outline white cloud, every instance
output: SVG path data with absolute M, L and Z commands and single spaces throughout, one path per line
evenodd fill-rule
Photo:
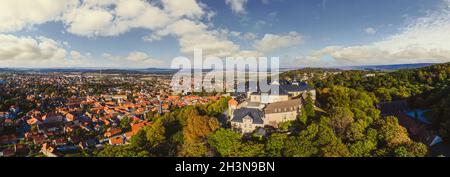
M 103 57 L 108 60 L 112 61 L 109 66 L 112 67 L 119 67 L 140 68 L 159 67 L 163 67 L 167 64 L 164 61 L 152 58 L 146 53 L 138 51 L 134 51 L 127 54 L 129 55 L 124 56 L 120 56 L 114 55 L 107 53 L 102 54 L 102 58 Z
M 70 8 L 78 3 L 78 0 L 30 0 L 0 0 L 0 32 L 12 32 L 24 29 L 33 25 L 41 24 L 50 21 L 57 20 L 60 15 L 64 12 L 64 9 Z
M 51 39 L 43 37 L 31 38 L 33 37 L 18 37 L 11 35 L 6 35 L 0 34 L 0 61 L 5 62 L 21 60 L 22 61 L 30 61 L 35 60 L 39 61 L 46 60 L 59 60 L 64 59 L 66 54 L 66 50 L 62 48 L 59 43 Z
M 156 6 L 148 3 L 143 0 L 112 0 L 96 1 L 92 0 L 90 1 L 86 1 L 75 8 L 69 10 L 62 16 L 62 20 L 67 26 L 69 32 L 82 36 L 87 36 L 91 37 L 100 36 L 115 36 L 126 32 L 134 28 L 143 28 L 151 30 L 163 27 L 168 24 L 171 20 L 168 13 Z
M 0 34 L 0 67 L 19 67 L 42 68 L 56 67 L 61 68 L 67 67 L 94 66 L 92 59 L 86 58 L 90 55 L 86 54 L 84 55 L 77 51 L 71 51 L 68 56 L 68 51 L 63 47 L 65 46 L 64 42 L 55 41 L 55 40 L 40 36 L 36 37 L 19 37 L 12 35 L 8 35 Z
M 126 58 L 127 60 L 132 61 L 143 61 L 149 58 L 149 57 L 146 53 L 134 51 L 135 52 L 131 52 Z
M 13 31 L 20 27 L 43 23 L 50 21 L 59 21 L 65 24 L 66 31 L 76 35 L 89 37 L 108 36 L 116 36 L 127 32 L 132 29 L 139 28 L 148 29 L 151 33 L 142 39 L 149 41 L 153 41 L 160 40 L 164 37 L 170 35 L 175 36 L 178 40 L 181 47 L 180 51 L 185 54 L 190 53 L 196 48 L 203 49 L 205 55 L 224 56 L 228 56 L 241 54 L 240 46 L 227 39 L 228 30 L 224 29 L 213 29 L 212 25 L 207 25 L 201 20 L 213 18 L 215 12 L 205 10 L 207 5 L 199 3 L 198 0 L 185 0 L 181 1 L 169 0 L 162 0 L 158 3 L 152 1 L 140 0 L 86 0 L 82 1 L 72 0 L 68 0 L 61 3 L 50 4 L 50 1 L 38 0 L 31 3 L 23 1 L 19 3 L 10 3 L 14 1 L 2 1 L 5 6 L 1 6 L 2 8 L 9 9 L 16 7 L 16 9 L 25 9 L 22 11 L 12 10 L 5 14 L 0 10 L 0 16 L 9 24 L 15 24 L 12 19 L 18 15 L 26 14 L 36 8 L 41 9 L 28 18 L 42 17 L 37 20 L 23 20 L 19 27 L 12 29 Z M 246 34 L 245 38 L 253 38 L 252 34 Z M 60 9 L 60 10 L 53 12 L 52 9 Z M 233 1 L 234 6 L 240 9 Z M 245 55 L 251 52 L 245 51 Z
M 229 33 L 234 37 L 244 40 L 249 40 L 247 41 L 253 40 L 257 38 L 257 35 L 251 32 L 249 32 L 243 33 L 234 31 Z
M 20 0 L 18 1 L 0 1 L 0 18 L 2 22 L 0 28 L 0 32 L 4 31 L 13 32 L 27 27 L 52 21 L 62 22 L 67 32 L 81 36 L 89 37 L 108 36 L 116 36 L 127 32 L 132 29 L 139 28 L 149 30 L 150 34 L 142 39 L 149 41 L 161 40 L 163 37 L 171 35 L 176 37 L 181 47 L 180 51 L 185 54 L 191 54 L 194 49 L 203 49 L 205 56 L 215 56 L 220 57 L 242 55 L 261 55 L 257 51 L 241 50 L 239 45 L 228 39 L 230 32 L 226 29 L 214 29 L 213 25 L 202 21 L 205 19 L 210 20 L 215 14 L 215 12 L 206 10 L 207 6 L 197 1 L 199 0 L 185 0 L 181 1 L 165 0 L 158 2 L 142 0 L 68 0 L 55 2 L 48 0 L 40 0 L 30 1 Z M 150 61 L 141 53 L 131 53 L 129 57 L 121 57 L 126 59 Z M 76 51 L 70 51 L 68 57 L 73 58 L 87 59 L 88 57 Z M 251 40 L 257 37 L 253 34 L 247 33 L 241 37 Z M 67 43 L 65 47 L 70 48 Z M 65 58 L 62 54 L 60 58 Z
M 71 51 L 70 54 L 71 59 L 79 59 L 83 58 L 82 54 L 80 52 L 76 51 Z
M 13 32 L 21 30 L 27 27 L 53 21 L 59 21 L 65 24 L 67 31 L 76 35 L 93 37 L 98 36 L 113 36 L 121 34 L 135 28 L 143 28 L 152 30 L 163 27 L 180 16 L 194 17 L 203 15 L 203 11 L 199 4 L 194 0 L 186 0 L 175 3 L 169 0 L 163 0 L 164 8 L 159 7 L 153 3 L 150 3 L 145 0 L 85 0 L 81 1 L 77 0 L 60 0 L 56 1 L 52 0 L 16 0 L 12 1 L 6 0 L 0 0 L 0 32 Z
M 446 62 L 450 61 L 450 35 L 449 31 L 450 27 L 450 1 L 446 0 L 447 5 L 443 9 L 432 12 L 425 16 L 417 19 L 399 32 L 379 41 L 370 44 L 355 46 L 331 46 L 327 47 L 315 52 L 310 56 L 318 59 L 327 56 L 331 56 L 339 63 L 343 65 L 372 64 L 414 63 L 427 62 Z
M 170 35 L 177 37 L 182 53 L 189 55 L 193 53 L 195 49 L 202 49 L 204 57 L 224 57 L 246 55 L 253 54 L 253 56 L 259 56 L 260 53 L 253 51 L 241 51 L 240 46 L 231 41 L 227 37 L 230 33 L 227 29 L 218 30 L 212 29 L 208 26 L 201 22 L 198 22 L 186 19 L 181 19 L 169 25 L 165 28 L 159 31 L 155 31 L 154 35 L 150 36 L 149 39 L 159 39 L 165 36 Z M 230 32 L 236 35 L 240 32 Z
M 178 1 L 170 0 L 162 0 L 163 3 L 166 10 L 168 10 L 171 15 L 176 17 L 180 17 L 185 16 L 192 18 L 197 18 L 203 16 L 205 13 L 201 7 L 201 5 L 194 0 L 181 0 L 183 1 L 176 0 Z
M 265 34 L 264 37 L 260 40 L 255 41 L 254 46 L 254 48 L 261 52 L 268 53 L 278 50 L 278 49 L 290 47 L 297 45 L 303 42 L 303 37 L 299 34 L 296 32 L 289 32 L 288 34 L 284 35 L 269 34 Z
M 233 12 L 237 14 L 244 14 L 246 13 L 245 6 L 247 4 L 248 0 L 225 0 L 226 4 L 230 6 Z
M 134 67 L 138 68 L 149 67 L 162 67 L 165 63 L 160 60 L 152 59 L 148 54 L 141 52 L 132 52 L 124 57 L 108 55 L 103 56 L 110 61 L 109 62 L 104 59 L 97 59 L 92 57 L 90 53 L 83 54 L 75 50 L 69 52 L 63 47 L 68 44 L 41 36 L 35 37 L 19 37 L 11 35 L 0 34 L 0 67 L 19 67 L 42 68 L 55 68 L 78 67 L 115 67 L 119 68 L 126 67 Z
M 376 29 L 372 28 L 373 27 L 369 27 L 365 29 L 364 28 L 364 32 L 368 34 L 372 35 L 377 33 Z

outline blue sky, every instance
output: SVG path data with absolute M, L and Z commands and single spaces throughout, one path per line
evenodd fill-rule
M 447 62 L 450 58 L 450 38 L 448 33 L 443 33 L 444 29 L 449 29 L 449 0 L 217 0 L 183 0 L 185 4 L 180 4 L 178 0 L 152 0 L 148 1 L 132 0 L 127 4 L 114 0 L 97 1 L 93 0 L 80 1 L 76 0 L 64 0 L 58 3 L 50 3 L 46 0 L 26 1 L 0 1 L 0 21 L 4 22 L 0 27 L 0 43 L 5 47 L 0 47 L 0 67 L 163 67 L 169 67 L 172 58 L 183 55 L 189 56 L 194 48 L 204 47 L 205 56 L 233 56 L 243 54 L 258 56 L 279 56 L 283 67 L 296 66 L 324 66 L 432 62 Z M 119 6 L 127 12 L 140 12 L 138 13 L 120 13 Z M 432 40 L 437 36 L 443 36 L 436 40 Z M 193 29 L 185 31 L 179 29 Z

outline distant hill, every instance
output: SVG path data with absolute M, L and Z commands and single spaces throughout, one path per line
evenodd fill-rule
M 437 64 L 439 63 L 418 63 L 416 64 L 402 64 L 384 65 L 377 65 L 359 66 L 352 66 L 342 67 L 338 67 L 339 69 L 348 70 L 379 70 L 386 71 L 390 70 L 409 69 L 413 69 L 425 67 Z
M 175 69 L 154 68 L 138 69 L 110 69 L 90 68 L 0 68 L 0 72 L 15 72 L 19 73 L 26 72 L 52 73 L 56 72 L 59 73 L 99 73 L 101 72 L 105 74 L 172 74 L 177 72 L 179 70 Z
M 176 69 L 164 68 L 157 68 L 135 69 L 117 69 L 109 68 L 111 69 L 91 68 L 0 68 L 0 72 L 33 72 L 50 73 L 54 72 L 67 73 L 77 72 L 88 73 L 97 73 L 101 72 L 107 74 L 173 74 L 180 70 Z M 336 72 L 340 70 L 378 70 L 385 71 L 403 69 L 411 69 L 420 68 L 437 64 L 438 63 L 420 63 L 416 64 L 404 64 L 382 65 L 353 66 L 334 67 L 314 68 L 281 68 L 280 70 L 281 72 L 301 70 L 303 71 L 314 72 L 321 71 Z M 206 69 L 202 72 L 207 72 L 211 70 Z

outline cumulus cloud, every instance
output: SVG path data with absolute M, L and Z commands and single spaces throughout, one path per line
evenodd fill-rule
M 64 12 L 64 9 L 68 9 L 78 4 L 78 0 L 60 0 L 56 1 L 52 0 L 10 0 L 2 0 L 0 3 L 0 32 L 12 32 L 24 29 L 33 25 L 41 24 L 49 21 L 58 20 L 59 16 Z
M 192 18 L 197 18 L 202 17 L 205 13 L 202 8 L 200 4 L 195 1 L 197 0 L 186 0 L 180 1 L 166 0 L 162 0 L 163 3 L 165 8 L 172 16 L 179 17 L 186 16 Z
M 269 34 L 265 34 L 263 38 L 254 42 L 254 48 L 261 52 L 268 53 L 275 51 L 279 49 L 290 47 L 297 45 L 303 42 L 303 38 L 299 33 L 295 32 L 290 32 L 287 34 L 283 35 Z
M 75 50 L 69 52 L 63 47 L 66 45 L 61 42 L 48 38 L 40 36 L 36 37 L 19 37 L 12 35 L 8 35 L 0 34 L 0 67 L 14 67 L 21 66 L 19 67 L 48 68 L 55 67 L 59 68 L 74 67 L 116 67 L 120 68 L 125 67 L 139 68 L 152 67 L 162 67 L 166 65 L 162 60 L 152 59 L 147 53 L 136 51 L 131 52 L 125 56 L 117 56 L 109 54 L 103 54 L 104 59 L 96 59 L 89 53 L 84 54 Z
M 450 35 L 449 31 L 450 27 L 450 1 L 446 0 L 446 6 L 437 11 L 431 12 L 427 15 L 417 19 L 412 23 L 401 29 L 401 32 L 392 35 L 384 39 L 370 44 L 354 46 L 332 46 L 326 47 L 313 53 L 310 57 L 321 58 L 325 56 L 330 56 L 340 63 L 349 65 L 362 64 L 382 64 L 405 63 L 434 62 L 446 62 L 450 61 Z
M 64 59 L 66 54 L 66 50 L 62 48 L 59 43 L 51 39 L 43 37 L 31 38 L 33 37 L 18 37 L 11 35 L 6 35 L 0 34 L 0 61 L 7 62 L 13 60 L 23 60 L 27 61 L 34 60 L 59 60 Z
M 86 37 L 117 36 L 134 29 L 147 29 L 150 34 L 142 39 L 149 41 L 160 40 L 167 36 L 173 36 L 177 39 L 180 46 L 180 51 L 185 54 L 190 54 L 196 49 L 202 49 L 205 56 L 225 57 L 232 56 L 260 56 L 262 51 L 274 50 L 299 42 L 298 33 L 288 33 L 289 39 L 276 35 L 268 35 L 257 45 L 261 51 L 242 50 L 238 44 L 229 39 L 230 33 L 227 29 L 216 29 L 213 25 L 208 23 L 215 13 L 207 10 L 206 5 L 201 3 L 197 0 L 185 0 L 181 1 L 169 0 L 153 1 L 139 0 L 63 0 L 55 2 L 48 0 L 18 0 L 16 1 L 0 1 L 0 32 L 14 32 L 27 27 L 53 21 L 63 23 L 66 31 L 73 34 Z M 63 49 L 69 44 L 61 46 L 54 44 L 60 53 L 64 52 L 69 54 L 57 55 L 61 58 L 67 57 L 71 59 L 85 59 L 90 58 L 76 51 L 67 52 Z M 236 13 L 245 13 L 245 6 L 247 0 L 236 1 L 226 0 Z M 136 62 L 149 61 L 150 57 L 135 52 L 126 57 L 120 57 L 123 59 Z M 246 40 L 254 40 L 257 36 L 252 33 L 241 33 L 238 38 Z M 42 43 L 46 45 L 51 42 L 40 39 L 34 39 L 38 45 Z M 274 44 L 275 48 L 264 46 Z M 21 56 L 13 56 L 22 60 Z M 38 54 L 49 54 L 42 52 Z
M 62 20 L 66 25 L 69 32 L 82 36 L 87 36 L 91 37 L 100 36 L 115 36 L 126 32 L 134 28 L 142 28 L 151 30 L 162 27 L 168 24 L 171 20 L 169 13 L 158 7 L 143 0 L 110 0 L 98 1 L 90 0 L 80 4 L 75 8 L 70 9 L 62 16 Z M 177 12 L 176 15 L 184 15 L 180 12 Z M 190 15 L 195 13 L 193 11 Z
M 180 50 L 182 53 L 190 55 L 197 49 L 202 49 L 204 57 L 223 57 L 246 56 L 252 55 L 256 57 L 262 55 L 258 52 L 254 51 L 244 51 L 240 49 L 240 46 L 227 38 L 231 33 L 236 34 L 238 32 L 229 32 L 228 30 L 214 29 L 207 25 L 201 22 L 187 19 L 180 19 L 163 29 L 155 31 L 148 39 L 160 39 L 165 36 L 171 35 L 177 38 L 180 46 Z
M 248 51 L 241 51 L 240 46 L 228 39 L 224 33 L 230 33 L 226 30 L 216 29 L 202 21 L 202 19 L 208 19 L 213 17 L 215 13 L 205 10 L 207 6 L 195 0 L 185 0 L 181 1 L 167 0 L 162 0 L 158 3 L 152 1 L 140 0 L 86 0 L 82 1 L 74 0 L 68 0 L 63 3 L 59 3 L 58 7 L 68 7 L 56 12 L 42 14 L 45 6 L 49 6 L 49 1 L 41 0 L 37 0 L 45 5 L 40 6 L 35 3 L 30 3 L 30 7 L 38 7 L 42 10 L 33 15 L 46 19 L 38 22 L 24 21 L 22 27 L 35 24 L 43 23 L 49 21 L 60 21 L 64 24 L 67 31 L 76 35 L 89 37 L 108 36 L 116 36 L 127 32 L 134 28 L 148 29 L 150 34 L 142 39 L 149 41 L 156 41 L 170 35 L 176 37 L 181 47 L 180 51 L 185 54 L 190 53 L 195 49 L 203 49 L 204 54 L 218 57 L 236 55 L 243 53 L 248 54 L 252 52 Z M 16 6 L 8 1 L 4 3 L 3 8 L 7 9 Z M 251 40 L 256 37 L 248 32 L 241 37 Z M 7 15 L 3 15 L 8 22 L 15 14 L 11 12 Z M 22 3 L 17 4 L 18 8 L 25 9 L 26 3 L 21 1 Z M 246 1 L 238 2 L 231 2 L 238 10 L 240 6 L 235 3 L 246 3 Z M 27 14 L 27 11 L 14 11 L 19 14 Z
M 246 13 L 245 6 L 247 4 L 248 0 L 225 0 L 225 3 L 230 6 L 230 7 L 234 13 L 239 14 L 244 14 Z
M 120 56 L 114 55 L 107 53 L 102 54 L 102 55 L 105 59 L 113 61 L 114 62 L 108 66 L 113 67 L 120 67 L 139 68 L 158 67 L 162 67 L 166 64 L 164 61 L 152 58 L 146 53 L 138 51 L 134 51 L 127 54 L 129 55 L 124 56 Z
M 26 37 L 19 37 L 11 35 L 0 34 L 0 67 L 31 67 L 33 68 L 38 67 L 40 68 L 45 67 L 47 68 L 52 67 L 65 68 L 63 67 L 86 66 L 93 66 L 93 61 L 88 58 L 89 54 L 82 54 L 79 52 L 74 50 L 69 52 L 63 47 L 67 45 L 59 41 L 41 36 L 33 37 L 28 36 Z

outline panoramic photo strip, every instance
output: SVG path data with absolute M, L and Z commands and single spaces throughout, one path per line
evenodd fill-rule
M 288 166 L 314 159 L 320 164 L 321 159 L 361 160 L 421 157 L 425 159 L 450 156 L 450 0 L 0 0 L 0 160 L 9 163 L 8 159 L 35 159 L 37 164 L 57 159 L 98 164 L 124 160 L 152 163 L 154 169 L 176 175 L 194 175 L 221 174 L 269 176 L 296 169 Z

